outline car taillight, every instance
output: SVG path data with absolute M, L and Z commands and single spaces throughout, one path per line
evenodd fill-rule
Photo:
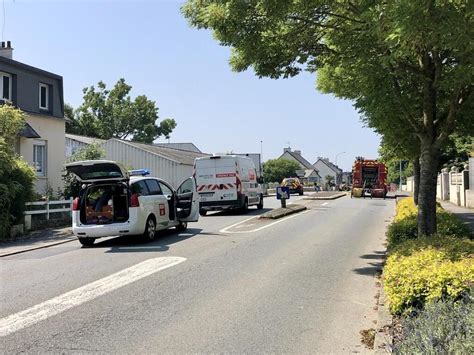
M 80 209 L 80 205 L 79 201 L 80 203 L 79 197 L 77 197 L 73 200 L 73 204 L 72 209 L 74 211 L 78 211 Z
M 139 207 L 139 203 L 138 194 L 132 194 L 130 198 L 130 207 Z

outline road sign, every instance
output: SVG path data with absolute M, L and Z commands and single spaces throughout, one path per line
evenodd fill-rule
M 277 186 L 276 189 L 277 199 L 279 200 L 284 199 L 288 199 L 290 198 L 290 194 L 289 187 L 287 186 Z

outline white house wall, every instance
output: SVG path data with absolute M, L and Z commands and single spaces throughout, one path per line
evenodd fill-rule
M 332 181 L 335 182 L 337 181 L 337 174 L 325 164 L 323 162 L 319 161 L 314 165 L 317 170 L 318 170 L 319 174 L 320 175 L 323 182 L 326 182 L 326 176 L 328 175 L 333 176 L 334 180 Z
M 128 168 L 131 169 L 139 169 L 144 168 L 150 170 L 150 176 L 158 177 L 168 182 L 176 187 L 186 178 L 192 175 L 193 167 L 188 165 L 183 165 L 152 153 L 135 147 L 129 144 L 114 140 L 110 140 L 102 144 L 102 146 L 106 153 L 106 159 L 120 162 Z

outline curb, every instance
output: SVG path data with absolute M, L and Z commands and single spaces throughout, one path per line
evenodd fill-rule
M 388 305 L 388 301 L 386 298 L 383 287 L 383 283 L 381 281 L 380 292 L 380 296 L 378 300 L 378 313 L 374 343 L 374 351 L 379 354 L 386 354 L 392 352 L 393 339 L 392 334 L 392 317 L 389 311 Z
M 316 197 L 318 196 L 313 197 L 309 196 L 302 199 L 305 200 L 334 200 L 342 197 L 347 196 L 347 193 L 342 193 L 335 195 L 331 196 L 321 197 Z
M 46 248 L 53 246 L 62 244 L 77 240 L 77 238 L 76 237 L 65 240 L 62 240 L 57 242 L 53 242 L 33 247 L 31 247 L 24 249 L 14 251 L 1 254 L 0 253 L 0 258 L 23 253 L 35 250 Z
M 265 213 L 260 216 L 259 219 L 277 219 L 293 214 L 306 210 L 308 208 L 305 206 L 293 204 L 289 205 L 285 208 L 278 208 Z

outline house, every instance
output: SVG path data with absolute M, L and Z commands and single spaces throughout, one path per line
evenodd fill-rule
M 62 167 L 65 160 L 65 154 L 64 150 L 65 138 L 64 102 L 63 93 L 63 78 L 56 74 L 16 61 L 12 59 L 13 49 L 9 41 L 1 42 L 0 53 L 0 104 L 10 103 L 25 113 L 26 126 L 17 138 L 15 144 L 15 151 L 25 159 L 35 170 L 37 178 L 35 185 L 36 192 L 45 193 L 48 188 L 55 190 L 63 186 L 61 175 Z
M 333 177 L 333 183 L 338 184 L 342 183 L 342 176 L 343 170 L 338 167 L 334 164 L 330 162 L 327 158 L 318 157 L 317 161 L 312 165 L 318 170 L 318 171 L 324 182 L 326 181 L 326 176 L 330 175 L 331 176 Z
M 283 149 L 283 154 L 277 159 L 286 159 L 294 161 L 298 163 L 300 168 L 297 172 L 298 176 L 303 182 L 312 183 L 316 182 L 317 183 L 321 183 L 321 176 L 319 173 L 318 169 L 313 166 L 310 162 L 303 157 L 300 150 L 296 150 L 292 151 L 290 147 Z
M 317 169 L 313 168 L 311 169 L 305 169 L 305 172 L 304 177 L 302 177 L 303 182 L 311 184 L 318 183 L 322 182 L 322 178 L 319 173 Z
M 105 142 L 105 140 L 97 138 L 84 136 L 80 135 L 69 134 L 65 133 L 65 154 L 66 158 L 68 158 L 79 150 L 86 147 L 91 144 L 101 144 Z
M 300 150 L 296 150 L 292 151 L 290 147 L 283 149 L 283 154 L 278 158 L 276 159 L 286 159 L 290 160 L 295 161 L 299 164 L 301 170 L 309 169 L 313 169 L 314 168 L 312 164 L 304 158 L 303 158 L 302 154 Z
M 105 151 L 106 155 L 106 159 L 120 162 L 126 167 L 130 169 L 139 169 L 144 168 L 150 170 L 151 176 L 159 177 L 171 183 L 174 187 L 178 187 L 181 182 L 187 178 L 193 175 L 194 163 L 195 158 L 208 156 L 209 154 L 148 144 L 146 144 L 112 138 L 101 144 L 101 146 Z
M 343 172 L 342 174 L 341 181 L 342 183 L 347 184 L 352 184 L 352 172 Z

